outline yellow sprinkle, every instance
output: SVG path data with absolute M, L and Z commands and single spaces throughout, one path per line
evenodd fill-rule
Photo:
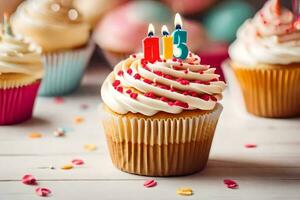
M 193 195 L 193 190 L 190 188 L 180 188 L 178 189 L 177 189 L 176 193 L 179 195 L 185 196 L 189 196 Z
M 84 149 L 87 151 L 95 151 L 97 148 L 97 146 L 93 144 L 86 144 L 85 146 L 84 144 Z
M 74 121 L 75 124 L 79 124 L 83 122 L 84 122 L 84 118 L 82 117 L 76 117 L 75 116 Z
M 69 164 L 65 165 L 60 168 L 64 170 L 69 170 L 73 168 L 73 165 Z
M 28 137 L 31 138 L 41 138 L 42 136 L 42 134 L 35 132 L 31 132 L 33 133 L 29 133 Z

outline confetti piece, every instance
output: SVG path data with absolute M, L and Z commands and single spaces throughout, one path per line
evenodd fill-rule
M 33 176 L 29 174 L 25 175 L 22 177 L 22 183 L 28 185 L 37 185 L 36 178 Z
M 63 104 L 64 103 L 64 99 L 61 97 L 54 97 L 54 103 L 57 104 Z
M 75 165 L 83 165 L 84 163 L 84 161 L 80 159 L 73 159 L 71 162 Z
M 236 181 L 230 179 L 226 179 L 223 181 L 226 186 L 227 184 L 227 188 L 233 189 L 237 189 L 238 187 L 238 183 L 237 185 Z
M 185 196 L 189 196 L 193 195 L 193 190 L 190 188 L 180 188 L 178 189 L 177 189 L 176 193 L 179 195 Z
M 89 152 L 94 151 L 97 149 L 97 146 L 93 144 L 86 144 L 85 146 L 84 144 L 84 149 L 87 151 L 91 151 Z
M 29 133 L 28 137 L 31 138 L 35 139 L 36 138 L 41 138 L 42 136 L 42 134 L 35 132 L 31 132 L 33 133 Z
M 255 144 L 249 144 L 251 143 L 243 145 L 247 148 L 256 148 L 258 146 Z
M 36 190 L 35 190 L 37 194 L 38 195 L 42 197 L 45 197 L 49 195 L 50 193 L 51 195 L 51 190 L 47 188 L 36 188 Z
M 88 109 L 89 106 L 86 104 L 81 104 L 80 107 L 81 110 L 84 110 Z
M 74 121 L 75 124 L 79 124 L 83 122 L 84 120 L 84 118 L 80 117 L 76 117 L 75 116 Z
M 65 165 L 60 168 L 64 170 L 69 170 L 73 168 L 73 165 L 69 164 Z
M 57 128 L 59 129 L 56 129 L 53 133 L 55 137 L 61 137 L 65 136 L 65 130 L 61 128 Z
M 153 179 L 149 179 L 151 180 L 148 180 L 144 182 L 144 186 L 147 188 L 153 187 L 157 185 L 157 182 Z

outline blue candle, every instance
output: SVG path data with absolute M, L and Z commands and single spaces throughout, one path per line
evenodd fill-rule
M 180 15 L 177 13 L 175 16 L 175 22 L 174 20 L 175 28 L 176 29 L 173 33 L 173 45 L 174 45 L 173 49 L 173 53 L 174 57 L 182 59 L 186 59 L 189 51 L 187 47 L 187 31 L 182 30 L 182 21 Z

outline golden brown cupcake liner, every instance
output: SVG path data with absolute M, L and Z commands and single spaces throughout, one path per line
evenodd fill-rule
M 214 110 L 201 115 L 185 116 L 179 115 L 171 115 L 167 118 L 149 117 L 145 118 L 133 117 L 128 117 L 125 115 L 119 115 L 107 111 L 103 108 L 102 120 L 112 161 L 115 166 L 121 170 L 130 173 L 148 176 L 175 176 L 191 174 L 200 171 L 206 166 L 216 126 L 223 107 L 219 103 Z
M 300 65 L 280 66 L 267 66 L 265 65 L 253 68 L 249 67 L 239 66 L 232 64 L 234 72 L 239 83 L 242 91 L 247 111 L 255 115 L 263 117 L 280 118 L 300 116 L 300 89 L 299 85 L 300 81 Z

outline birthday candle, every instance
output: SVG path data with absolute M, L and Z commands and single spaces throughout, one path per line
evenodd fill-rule
M 163 37 L 162 36 L 163 53 L 163 58 L 167 60 L 168 59 L 172 59 L 173 57 L 173 37 L 169 35 L 169 33 L 168 29 L 166 25 L 163 25 L 161 30 Z
M 173 33 L 173 43 L 174 45 L 173 49 L 174 53 L 174 57 L 178 58 L 183 59 L 187 58 L 188 54 L 187 41 L 187 32 L 183 30 L 182 29 L 182 21 L 180 15 L 177 13 L 175 16 L 175 22 L 174 20 L 175 28 L 176 29 Z
M 9 15 L 6 13 L 4 13 L 4 20 L 3 18 L 4 24 L 4 28 L 3 26 L 4 30 L 4 33 L 9 35 L 13 35 L 13 34 L 9 20 Z
M 147 37 L 143 40 L 144 58 L 146 60 L 152 63 L 160 59 L 159 44 L 159 38 L 154 36 L 155 32 L 154 28 L 152 24 L 149 24 L 148 31 L 148 37 Z

